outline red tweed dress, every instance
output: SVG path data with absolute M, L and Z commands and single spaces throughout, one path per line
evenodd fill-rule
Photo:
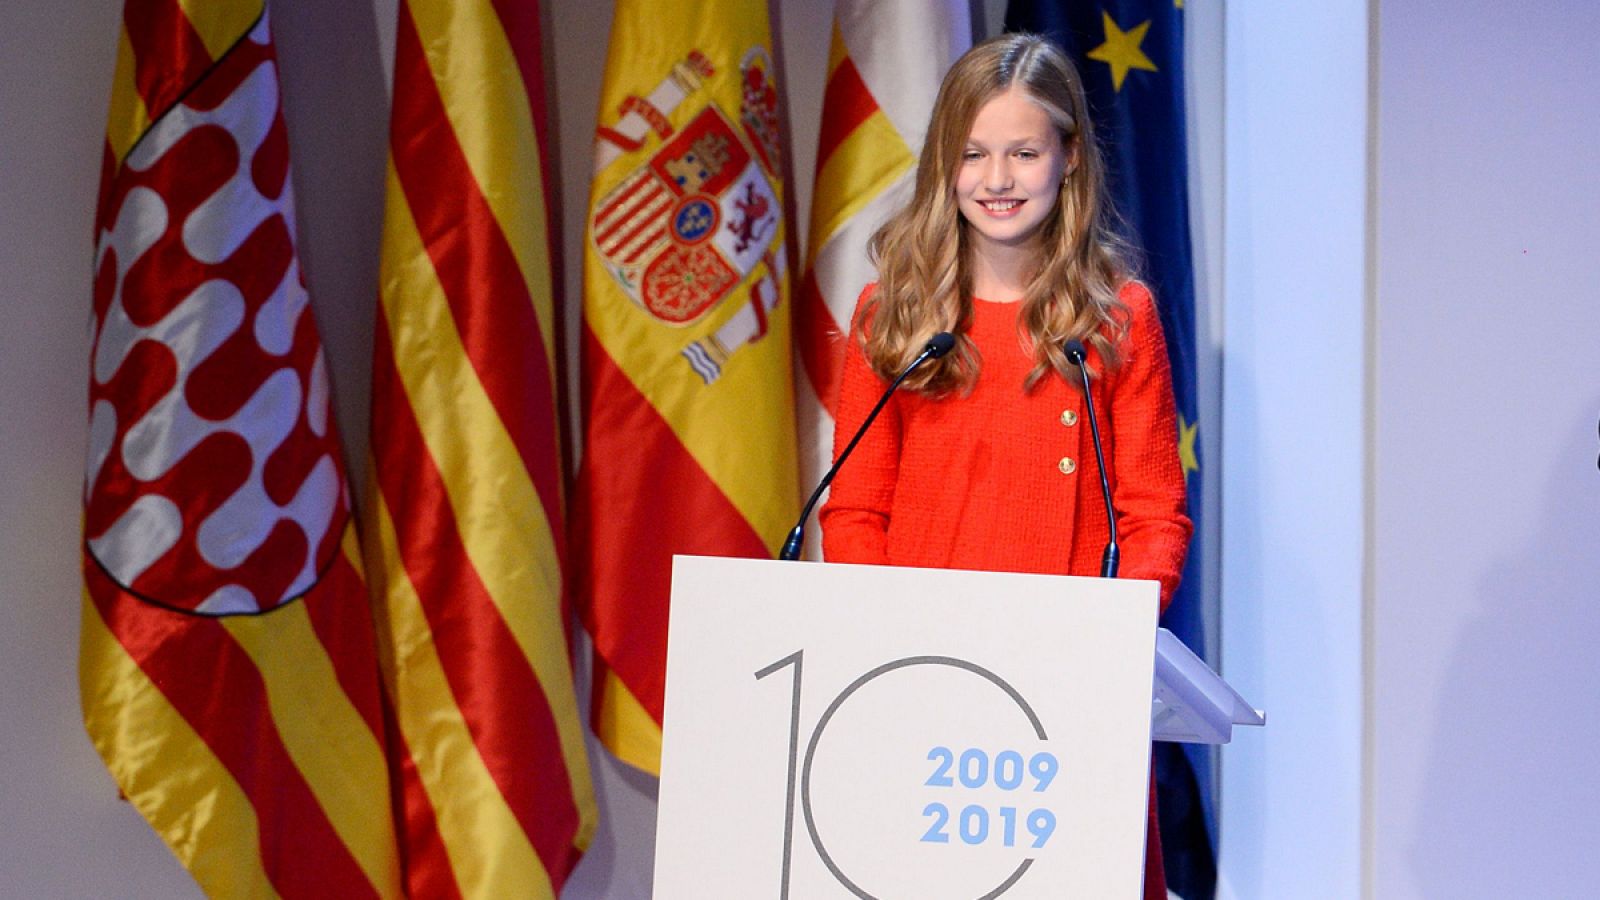
M 936 400 L 905 390 L 896 393 L 837 477 L 820 515 L 824 555 L 829 561 L 1034 573 L 1096 575 L 1108 534 L 1096 460 L 1081 391 L 1050 374 L 1029 392 L 1022 385 L 1034 362 L 1016 327 L 1019 304 L 975 300 L 969 334 L 981 354 L 978 380 L 972 392 Z M 1091 384 L 1119 526 L 1120 577 L 1158 580 L 1164 610 L 1177 586 L 1192 527 L 1185 513 L 1184 477 L 1179 459 L 1171 376 L 1160 324 L 1148 289 L 1130 281 L 1119 291 L 1129 325 L 1119 367 Z M 836 453 L 850 439 L 888 384 L 869 368 L 858 342 L 851 340 L 845 360 L 836 415 Z M 1145 881 L 1146 897 L 1165 898 L 1152 792 Z M 1088 353 L 1091 371 L 1105 372 L 1092 346 Z

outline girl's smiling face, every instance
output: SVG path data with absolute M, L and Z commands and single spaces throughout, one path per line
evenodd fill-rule
M 958 208 L 970 227 L 975 252 L 1025 247 L 1035 239 L 1041 226 L 1054 211 L 1070 160 L 1059 133 L 1044 109 L 1015 85 L 987 101 L 976 114 L 955 179 Z

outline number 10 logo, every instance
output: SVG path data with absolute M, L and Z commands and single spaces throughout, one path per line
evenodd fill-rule
M 1020 838 L 1030 850 L 1043 848 L 1056 830 L 1056 815 L 1043 798 L 1061 768 L 1055 753 L 1040 750 L 1027 755 L 1010 748 L 992 754 L 976 747 L 958 751 L 938 745 L 928 751 L 925 760 L 935 765 L 922 785 L 940 795 L 921 809 L 929 824 L 920 839 L 923 844 L 951 844 L 951 807 L 944 792 L 990 788 L 1032 800 L 1023 811 L 1011 801 L 997 806 L 974 803 L 963 805 L 955 816 L 955 835 L 963 845 L 998 844 L 1005 847 L 1017 847 L 1019 818 L 1028 834 Z M 780 898 L 789 898 L 795 809 L 798 802 L 814 851 L 833 877 L 856 897 L 877 900 L 841 869 L 819 833 L 812 793 L 813 765 L 834 715 L 860 690 L 884 675 L 903 670 L 928 672 L 957 670 L 977 677 L 996 687 L 1025 717 L 1034 738 L 1042 742 L 1049 738 L 1033 707 L 1011 684 L 989 669 L 969 661 L 946 656 L 910 656 L 884 663 L 859 676 L 832 699 L 811 731 L 802 760 L 800 716 L 804 653 L 801 649 L 754 672 L 757 680 L 793 668 Z M 980 898 L 999 897 L 1020 881 L 1036 860 L 1028 855 Z

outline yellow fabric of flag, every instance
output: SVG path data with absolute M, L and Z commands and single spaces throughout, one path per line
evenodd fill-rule
M 616 8 L 600 105 L 584 256 L 584 460 L 580 470 L 574 542 L 583 584 L 583 615 L 596 649 L 596 732 L 621 759 L 650 772 L 658 769 L 670 562 L 673 553 L 771 557 L 798 511 L 779 97 L 766 4 L 752 0 L 665 3 L 624 0 Z
M 398 9 L 390 151 L 374 357 L 369 566 L 379 618 L 382 665 L 399 742 L 407 889 L 416 897 L 555 897 L 594 832 L 595 808 L 570 660 L 555 311 L 544 145 L 545 109 L 538 4 L 532 0 L 401 0 Z

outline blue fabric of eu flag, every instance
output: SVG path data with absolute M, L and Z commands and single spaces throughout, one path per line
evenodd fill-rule
M 1172 0 L 1010 0 L 1005 17 L 1005 30 L 1041 33 L 1065 49 L 1082 73 L 1098 139 L 1108 165 L 1111 195 L 1145 257 L 1144 277 L 1156 296 L 1172 368 L 1190 515 L 1196 526 L 1180 588 L 1161 622 L 1198 654 L 1216 664 L 1207 647 L 1202 576 L 1202 491 L 1196 383 L 1194 278 L 1190 244 L 1183 64 L 1183 10 Z M 1188 900 L 1211 900 L 1215 893 L 1215 820 L 1210 747 L 1157 742 L 1154 752 L 1163 860 L 1169 890 Z

